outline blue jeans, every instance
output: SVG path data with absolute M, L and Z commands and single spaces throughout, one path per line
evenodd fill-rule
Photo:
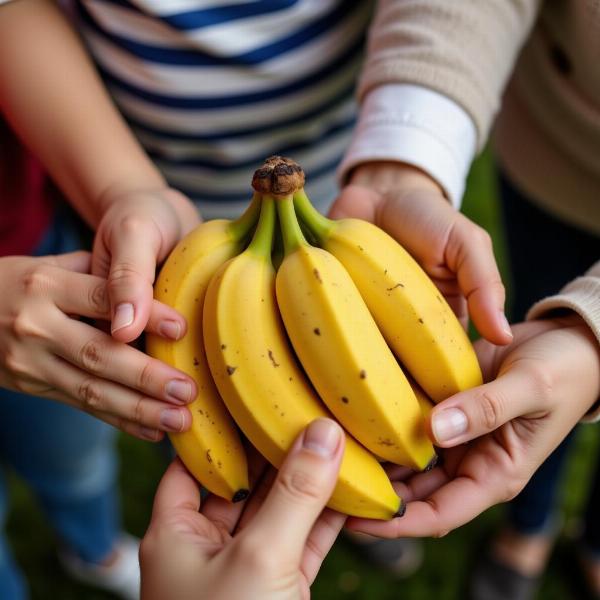
M 26 395 L 0 388 L 0 458 L 3 467 L 12 469 L 24 480 L 34 493 L 62 543 L 86 561 L 99 562 L 111 552 L 120 529 L 117 487 L 117 460 L 115 448 L 115 430 L 101 421 L 71 407 L 49 400 Z M 65 214 L 59 214 L 34 254 L 39 255 L 65 253 L 79 248 L 81 244 L 76 228 Z M 0 536 L 0 599 L 22 600 L 27 597 L 26 585 L 11 555 L 4 536 Z M 7 511 L 7 493 L 3 474 L 0 470 L 0 525 L 4 524 Z
M 600 238 L 565 223 L 538 208 L 505 178 L 501 176 L 500 183 L 502 205 L 512 278 L 512 300 L 509 312 L 512 321 L 521 321 L 532 304 L 537 300 L 557 292 L 562 286 L 581 274 L 600 258 Z M 521 493 L 508 506 L 508 514 L 511 527 L 524 534 L 540 533 L 552 527 L 557 500 L 557 491 L 563 465 L 573 438 L 572 432 L 544 462 Z M 596 509 L 588 512 L 589 526 L 595 529 L 600 528 Z M 600 475 L 596 480 L 596 496 L 600 496 Z M 600 529 L 593 543 L 600 550 Z

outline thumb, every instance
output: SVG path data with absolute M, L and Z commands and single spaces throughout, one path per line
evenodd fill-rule
M 44 257 L 45 262 L 48 262 L 55 266 L 71 271 L 81 273 L 90 273 L 91 257 L 91 253 L 84 251 L 77 251 L 69 253 Z
M 267 539 L 269 552 L 283 563 L 300 564 L 307 538 L 315 522 L 329 500 L 335 486 L 344 450 L 345 437 L 340 426 L 330 419 L 320 418 L 312 422 L 295 442 L 281 468 L 271 490 L 261 508 L 240 535 L 240 543 L 244 543 L 244 538 L 253 548 L 255 542 L 259 548 Z
M 429 428 L 435 444 L 441 447 L 453 447 L 492 432 L 513 419 L 536 412 L 539 408 L 536 403 L 539 394 L 532 377 L 515 368 L 504 373 L 498 379 L 486 384 L 457 394 L 440 403 L 433 408 L 429 417 Z

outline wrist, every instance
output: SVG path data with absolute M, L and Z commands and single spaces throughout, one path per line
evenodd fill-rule
M 144 197 L 158 199 L 166 204 L 174 213 L 182 228 L 188 230 L 199 221 L 198 211 L 191 201 L 183 194 L 177 190 L 168 186 L 163 180 L 156 182 L 155 186 L 115 185 L 108 188 L 100 195 L 96 204 L 98 211 L 98 216 L 96 224 L 116 205 L 127 199 L 135 198 L 139 199 Z
M 378 192 L 384 194 L 394 190 L 411 191 L 415 190 L 428 191 L 444 196 L 444 192 L 438 182 L 421 169 L 413 165 L 401 162 L 391 161 L 373 161 L 360 164 L 353 168 L 349 176 L 349 183 L 365 186 Z
M 113 205 L 121 201 L 125 197 L 130 195 L 149 194 L 154 194 L 169 189 L 166 183 L 158 173 L 156 178 L 148 181 L 147 177 L 143 182 L 139 181 L 126 182 L 120 181 L 111 183 L 99 192 L 94 203 L 98 214 L 99 220 L 106 214 Z

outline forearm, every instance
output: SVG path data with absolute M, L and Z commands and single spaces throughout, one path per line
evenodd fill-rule
M 24 142 L 40 159 L 52 177 L 85 220 L 94 228 L 103 214 L 105 198 L 116 197 L 129 190 L 150 189 L 165 185 L 164 180 L 143 151 L 116 110 L 76 34 L 55 4 L 48 0 L 16 0 L 0 7 L 0 110 Z
M 370 31 L 367 57 L 359 88 L 359 94 L 362 99 L 374 87 L 391 83 L 410 83 L 434 90 L 448 97 L 464 109 L 472 118 L 477 130 L 478 146 L 483 147 L 491 122 L 498 108 L 502 91 L 509 76 L 519 51 L 533 24 L 539 8 L 540 0 L 488 0 L 481 2 L 434 0 L 406 0 L 402 2 L 379 0 L 377 11 Z
M 527 319 L 540 319 L 567 310 L 578 314 L 587 326 L 587 337 L 595 343 L 596 351 L 600 350 L 600 260 L 587 272 L 568 284 L 557 294 L 541 300 L 530 309 L 527 315 Z M 585 416 L 584 421 L 600 421 L 600 407 L 597 402 L 590 412 Z

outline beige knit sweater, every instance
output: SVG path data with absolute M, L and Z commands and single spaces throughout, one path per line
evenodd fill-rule
M 600 0 L 380 0 L 369 38 L 369 51 L 359 88 L 361 98 L 373 87 L 384 83 L 407 82 L 431 88 L 453 99 L 470 114 L 476 126 L 480 148 L 486 143 L 491 125 L 502 106 L 495 130 L 495 140 L 500 159 L 512 178 L 545 209 L 587 230 L 600 234 Z M 502 95 L 508 83 L 507 94 L 502 104 Z
M 374 87 L 387 83 L 412 83 L 436 90 L 454 100 L 470 114 L 476 126 L 480 148 L 485 144 L 496 117 L 494 139 L 499 159 L 511 178 L 537 203 L 563 220 L 600 236 L 600 0 L 380 0 L 369 37 L 369 51 L 359 87 L 359 96 L 363 97 Z M 600 261 L 586 275 L 575 280 L 554 297 L 543 300 L 532 308 L 528 318 L 536 318 L 557 307 L 569 307 L 581 314 L 600 341 Z

